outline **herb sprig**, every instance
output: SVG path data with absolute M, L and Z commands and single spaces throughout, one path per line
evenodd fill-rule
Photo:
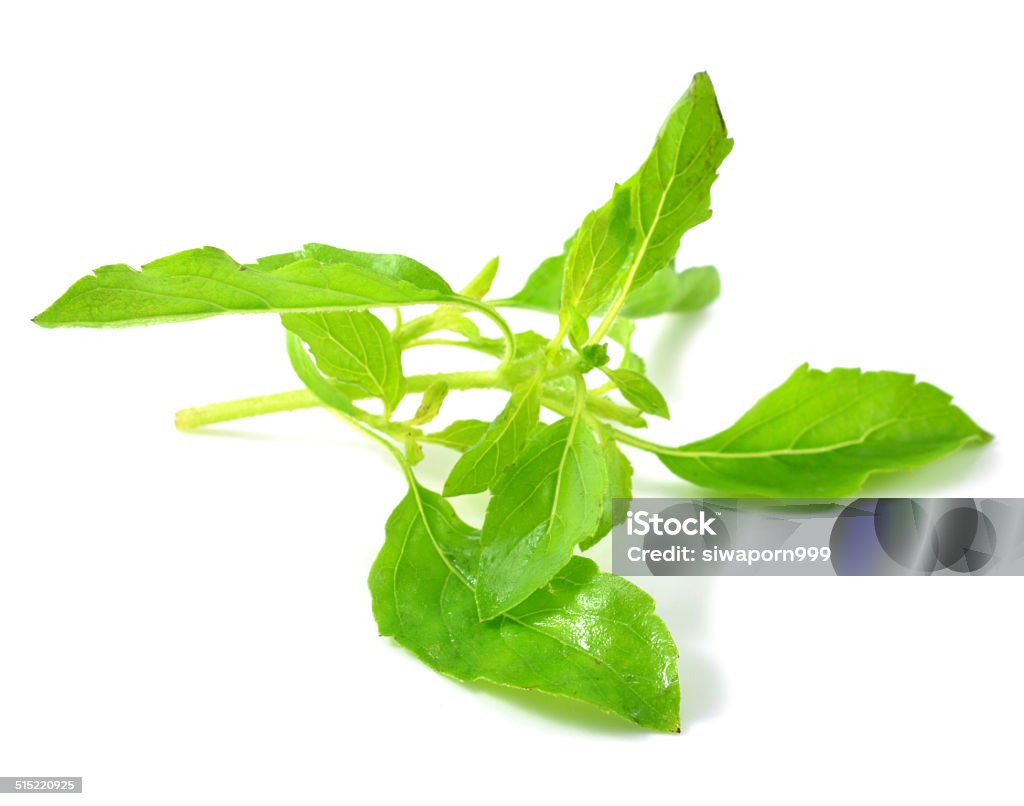
M 429 666 L 462 680 L 479 679 L 583 700 L 651 729 L 678 731 L 680 694 L 674 641 L 645 592 L 575 553 L 600 541 L 613 528 L 612 500 L 632 495 L 632 468 L 621 446 L 652 452 L 677 476 L 726 494 L 832 498 L 854 493 L 870 474 L 916 467 L 965 445 L 991 439 L 945 393 L 906 374 L 840 369 L 824 372 L 802 366 L 733 425 L 714 436 L 673 448 L 638 437 L 647 416 L 669 417 L 667 403 L 630 344 L 635 319 L 699 309 L 718 297 L 719 275 L 712 266 L 675 271 L 675 257 L 683 233 L 710 217 L 710 188 L 731 145 L 709 77 L 699 73 L 666 119 L 651 153 L 635 174 L 615 187 L 609 201 L 586 216 L 561 253 L 542 262 L 513 297 L 487 300 L 499 263 L 491 260 L 460 293 L 425 265 L 404 256 L 356 252 L 318 244 L 244 265 L 209 246 L 172 255 L 134 269 L 122 264 L 102 267 L 77 282 L 35 321 L 45 327 L 114 327 L 189 320 L 227 313 L 277 313 L 287 332 L 288 355 L 303 389 L 182 410 L 176 424 L 186 430 L 239 418 L 311 407 L 325 407 L 387 448 L 407 479 L 408 491 L 386 522 L 384 545 L 369 575 L 373 609 L 380 630 L 417 654 Z M 405 376 L 401 356 L 426 344 L 470 349 L 495 358 L 494 369 Z M 475 387 L 506 390 L 509 401 L 492 421 L 460 420 L 438 430 L 430 427 L 450 394 Z M 427 443 L 461 452 L 440 494 L 421 485 L 413 471 Z M 519 307 L 558 315 L 554 336 L 514 331 L 501 310 Z M 492 495 L 480 528 L 461 521 L 447 498 L 486 491 Z M 430 312 L 388 328 L 374 311 L 431 305 Z M 412 418 L 396 420 L 396 407 L 408 395 L 422 396 Z M 496 326 L 498 338 L 483 335 L 476 315 Z M 379 414 L 359 403 L 379 399 Z

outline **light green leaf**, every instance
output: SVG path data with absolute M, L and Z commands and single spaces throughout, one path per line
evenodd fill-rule
M 609 301 L 622 281 L 630 260 L 634 242 L 631 219 L 629 190 L 616 187 L 612 197 L 603 207 L 588 214 L 572 242 L 565 264 L 565 278 L 561 302 L 562 318 L 577 315 L 585 319 Z
M 698 73 L 686 92 L 669 114 L 659 134 L 652 152 L 631 182 L 633 224 L 637 241 L 630 270 L 633 276 L 631 288 L 637 288 L 668 264 L 678 250 L 681 237 L 687 230 L 710 218 L 710 188 L 717 176 L 717 169 L 732 148 L 732 141 L 728 137 L 711 82 L 706 73 Z
M 405 383 L 402 371 L 400 353 L 388 329 L 376 316 L 366 311 L 349 312 L 288 314 L 282 316 L 282 322 L 287 329 L 301 337 L 309 346 L 319 368 L 325 375 L 344 383 L 358 386 L 372 396 L 383 399 L 387 411 L 392 411 L 403 396 Z
M 627 353 L 630 349 L 632 337 L 635 330 L 635 325 L 631 320 L 623 318 L 618 318 L 609 330 L 608 334 L 610 338 L 622 346 Z
M 693 311 L 705 307 L 717 298 L 720 292 L 720 277 L 714 266 L 693 267 L 677 273 L 671 263 L 656 273 L 648 283 L 630 292 L 621 315 L 633 319 L 655 316 L 661 314 Z
M 94 274 L 83 278 L 33 321 L 45 327 L 108 327 L 191 320 L 225 313 L 290 312 L 327 312 L 364 309 L 369 307 L 446 301 L 454 296 L 431 280 L 433 287 L 420 287 L 405 278 L 414 276 L 431 279 L 410 266 L 416 262 L 400 256 L 380 256 L 378 263 L 325 263 L 309 257 L 271 269 L 250 269 L 240 265 L 221 250 L 207 247 L 179 253 L 142 266 L 141 272 L 123 264 L 98 268 Z M 366 253 L 342 253 L 363 259 Z
M 289 331 L 286 336 L 288 356 L 292 367 L 298 377 L 311 392 L 325 405 L 350 415 L 355 415 L 358 411 L 351 399 L 345 392 L 338 388 L 320 373 L 297 335 Z
M 624 522 L 626 510 L 620 506 L 617 510 L 614 504 L 614 499 L 632 499 L 632 489 L 633 468 L 627 457 L 621 451 L 613 439 L 606 435 L 602 435 L 601 444 L 601 451 L 607 474 L 608 489 L 600 522 L 593 536 L 579 543 L 581 550 L 589 549 L 609 533 L 614 525 Z
M 546 259 L 531 275 L 523 289 L 507 301 L 515 305 L 553 312 L 562 296 L 555 293 L 561 281 L 559 271 L 571 277 L 565 300 L 583 299 L 584 303 L 577 306 L 587 317 L 608 300 L 609 290 L 631 278 L 627 299 L 658 272 L 668 266 L 678 250 L 682 234 L 710 217 L 710 188 L 717 176 L 717 169 L 732 148 L 732 140 L 728 138 L 711 82 L 705 73 L 700 73 L 670 112 L 659 133 L 652 151 L 637 173 L 616 188 L 609 203 L 588 215 L 579 231 L 567 243 L 564 254 Z M 673 277 L 665 277 L 680 305 L 694 306 L 710 292 L 710 278 L 697 275 L 685 281 L 689 284 L 701 279 L 699 290 L 689 290 L 690 302 L 684 301 Z M 637 316 L 646 316 L 651 303 L 642 299 Z M 625 210 L 631 215 L 628 222 L 621 220 Z
M 412 425 L 421 425 L 431 422 L 438 414 L 449 391 L 448 383 L 442 381 L 431 383 L 423 393 L 420 404 L 411 421 Z
M 483 299 L 490 289 L 498 269 L 499 265 L 499 258 L 496 257 L 489 261 L 461 292 L 461 295 L 467 297 L 475 299 Z
M 563 253 L 546 259 L 531 273 L 523 287 L 514 295 L 503 302 L 508 305 L 556 314 L 559 310 L 567 254 L 573 239 L 566 242 Z
M 385 544 L 374 564 L 369 578 L 374 614 L 381 634 L 393 637 L 435 670 L 462 680 L 480 680 L 577 699 L 651 729 L 672 732 L 679 730 L 679 689 L 675 645 L 663 622 L 655 614 L 651 597 L 624 579 L 600 573 L 591 561 L 578 556 L 554 574 L 547 585 L 504 615 L 483 623 L 479 620 L 474 593 L 479 543 L 476 531 L 461 521 L 445 499 L 413 482 L 409 492 L 387 521 Z
M 493 487 L 482 530 L 480 572 L 476 594 L 481 619 L 489 619 L 518 604 L 551 579 L 554 574 L 568 562 L 576 545 L 594 534 L 602 514 L 607 490 L 606 471 L 597 443 L 591 430 L 575 415 L 542 428 L 530 441 L 514 465 L 508 468 Z
M 914 376 L 892 372 L 863 372 L 857 369 L 812 370 L 803 365 L 782 385 L 761 399 L 731 427 L 712 437 L 659 453 L 662 462 L 674 473 L 694 483 L 730 493 L 782 497 L 841 497 L 855 492 L 871 474 L 915 468 L 968 444 L 988 441 L 991 437 L 951 402 L 951 396 L 929 384 L 915 381 Z
M 442 277 L 417 261 L 402 255 L 360 252 L 316 243 L 305 244 L 301 251 L 276 255 L 261 259 L 246 267 L 264 270 L 276 270 L 291 264 L 311 260 L 324 265 L 352 265 L 384 277 L 409 283 L 419 288 L 437 291 L 442 294 L 452 294 L 452 289 Z
M 421 441 L 441 445 L 460 452 L 465 452 L 478 443 L 492 423 L 473 419 L 455 421 L 440 431 L 422 435 Z
M 643 412 L 652 414 L 668 419 L 670 416 L 667 404 L 663 396 L 650 380 L 640 373 L 631 369 L 611 369 L 607 367 L 601 367 L 602 372 L 614 383 L 625 399 Z
M 571 344 L 579 351 L 587 341 L 589 337 L 589 326 L 586 318 L 571 305 L 562 309 L 561 314 L 564 318 L 568 320 L 568 326 L 567 330 Z
M 646 365 L 644 359 L 636 353 L 631 351 L 624 354 L 620 367 L 621 369 L 634 371 L 642 375 L 646 373 Z
M 514 462 L 522 450 L 531 432 L 538 422 L 540 409 L 541 385 L 538 376 L 521 384 L 514 389 L 506 405 L 477 443 L 463 455 L 452 469 L 445 483 L 444 493 L 447 497 L 481 492 L 489 489 L 505 468 Z
M 482 339 L 480 330 L 476 323 L 461 313 L 451 312 L 446 316 L 438 329 L 464 336 L 468 341 L 477 341 Z M 494 343 L 497 345 L 496 354 L 501 355 L 504 349 L 504 342 L 500 339 L 493 339 Z

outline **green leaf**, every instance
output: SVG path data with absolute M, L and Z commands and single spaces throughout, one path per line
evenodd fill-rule
M 307 352 L 300 338 L 288 330 L 286 337 L 288 354 L 293 370 L 306 387 L 325 405 L 350 415 L 356 415 L 358 411 L 351 399 L 341 390 L 336 387 L 319 372 L 312 359 Z
M 366 311 L 351 312 L 287 314 L 282 316 L 282 322 L 286 328 L 300 337 L 307 343 L 319 369 L 326 375 L 344 383 L 358 386 L 372 396 L 383 399 L 387 411 L 392 411 L 403 396 L 405 384 L 399 350 L 386 326 L 374 315 Z
M 507 301 L 513 304 L 550 312 L 557 310 L 562 296 L 557 292 L 562 272 L 569 278 L 567 301 L 581 299 L 580 311 L 587 317 L 609 299 L 609 290 L 622 284 L 632 274 L 628 296 L 671 263 L 684 233 L 710 217 L 710 188 L 717 176 L 717 169 L 732 148 L 709 77 L 700 72 L 666 118 L 650 155 L 637 172 L 614 191 L 609 203 L 587 215 L 578 233 L 569 240 L 562 255 L 548 258 L 532 273 L 523 289 Z M 695 305 L 709 289 L 704 287 L 699 294 L 691 290 L 692 301 L 680 305 Z M 674 300 L 679 281 L 670 277 Z M 686 282 L 702 279 L 701 286 L 711 282 L 696 275 Z M 631 216 L 627 223 L 622 217 L 625 211 Z M 638 310 L 652 307 L 648 300 Z
M 633 371 L 642 375 L 646 373 L 646 365 L 644 359 L 636 353 L 631 351 L 624 354 L 620 367 L 621 369 Z
M 452 294 L 452 289 L 442 277 L 417 261 L 402 255 L 360 252 L 316 243 L 305 244 L 301 251 L 276 255 L 261 259 L 246 267 L 267 270 L 275 270 L 294 263 L 310 260 L 326 265 L 352 265 L 380 276 L 409 283 L 419 288 L 437 291 L 442 294 Z
M 609 301 L 624 278 L 624 272 L 628 267 L 634 245 L 631 220 L 629 190 L 617 187 L 612 197 L 603 207 L 588 214 L 572 242 L 565 264 L 565 278 L 561 302 L 562 317 L 576 314 L 584 319 Z
M 414 270 L 415 261 L 399 256 L 379 256 L 377 263 L 363 259 L 366 254 L 337 251 L 363 263 L 325 263 L 309 256 L 271 269 L 251 269 L 240 265 L 221 250 L 207 247 L 174 254 L 142 266 L 141 272 L 123 264 L 101 267 L 92 275 L 83 278 L 33 321 L 45 327 L 89 326 L 105 327 L 191 320 L 225 313 L 290 312 L 327 312 L 364 309 L 370 307 L 446 301 L 454 295 L 429 269 Z M 414 276 L 431 283 L 427 286 L 417 285 L 407 279 Z
M 577 310 L 574 307 L 570 306 L 562 309 L 561 315 L 568 320 L 568 326 L 567 330 L 571 344 L 578 350 L 582 349 L 589 337 L 589 325 L 586 318 Z
M 550 580 L 554 574 L 568 562 L 576 545 L 594 534 L 603 511 L 607 485 L 605 468 L 594 434 L 575 416 L 544 427 L 532 438 L 514 465 L 508 468 L 493 487 L 482 530 L 480 572 L 476 594 L 481 619 L 489 619 L 517 605 Z
M 677 273 L 671 263 L 656 273 L 646 285 L 632 290 L 621 312 L 624 317 L 632 319 L 649 317 L 662 314 L 693 311 L 705 307 L 717 298 L 720 292 L 720 277 L 714 266 L 693 267 Z
M 580 349 L 580 360 L 582 365 L 579 371 L 587 372 L 594 368 L 602 367 L 608 363 L 609 359 L 606 344 L 596 344 L 586 345 Z
M 618 318 L 613 324 L 608 333 L 609 337 L 623 347 L 626 352 L 630 351 L 632 337 L 635 330 L 635 325 L 631 320 L 623 318 Z
M 659 134 L 652 152 L 631 182 L 633 224 L 637 241 L 631 267 L 633 278 L 631 288 L 637 288 L 668 264 L 678 250 L 681 237 L 688 230 L 710 217 L 710 188 L 717 176 L 717 169 L 732 148 L 711 82 L 706 73 L 699 73 L 669 114 Z
M 413 482 L 410 491 L 388 519 L 385 543 L 372 568 L 369 581 L 374 613 L 381 634 L 391 636 L 435 670 L 462 680 L 479 680 L 578 699 L 651 729 L 672 732 L 679 730 L 679 688 L 676 666 L 677 651 L 669 631 L 655 614 L 651 597 L 624 579 L 600 573 L 591 561 L 578 556 L 553 575 L 548 585 L 502 616 L 486 622 L 479 621 L 474 593 L 479 543 L 476 531 L 461 521 L 445 499 Z
M 442 380 L 429 385 L 423 393 L 420 404 L 411 421 L 412 425 L 421 425 L 431 422 L 438 414 L 449 391 L 449 385 Z
M 503 302 L 508 305 L 556 314 L 559 310 L 567 254 L 573 239 L 566 241 L 564 253 L 545 259 L 529 276 L 522 289 Z
M 444 492 L 445 496 L 452 496 L 476 493 L 489 489 L 502 472 L 517 459 L 531 432 L 538 422 L 541 396 L 541 386 L 538 376 L 521 384 L 514 389 L 506 405 L 477 443 L 463 455 L 452 469 L 445 483 Z
M 421 441 L 441 445 L 460 452 L 465 452 L 479 442 L 492 423 L 473 419 L 455 421 L 440 431 L 422 435 Z
M 668 406 L 663 396 L 654 384 L 641 373 L 631 369 L 611 369 L 607 367 L 601 367 L 602 372 L 614 383 L 625 399 L 643 412 L 666 418 L 670 417 Z
M 871 474 L 908 469 L 922 465 L 968 444 L 988 441 L 991 437 L 950 401 L 951 397 L 932 385 L 915 381 L 914 376 L 892 372 L 863 372 L 857 369 L 812 370 L 805 363 L 786 382 L 760 400 L 731 427 L 712 437 L 657 454 L 672 472 L 696 484 L 731 493 L 781 497 L 841 497 L 856 492 Z
M 617 510 L 614 504 L 614 499 L 632 499 L 633 466 L 610 436 L 602 435 L 601 451 L 606 470 L 608 482 L 608 489 L 600 522 L 593 536 L 579 543 L 581 550 L 589 549 L 609 533 L 613 527 L 625 520 L 626 510 L 620 506 Z
M 467 297 L 475 299 L 483 299 L 489 291 L 493 282 L 499 266 L 499 258 L 496 257 L 489 261 L 461 292 L 461 295 Z
M 521 359 L 544 352 L 548 345 L 549 339 L 531 331 L 515 332 L 515 359 Z M 499 357 L 503 355 L 506 343 L 501 339 L 487 338 L 477 338 L 472 340 L 474 347 L 482 352 Z

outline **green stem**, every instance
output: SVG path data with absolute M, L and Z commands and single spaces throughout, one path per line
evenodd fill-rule
M 197 407 L 183 409 L 176 414 L 176 425 L 178 429 L 185 431 L 193 430 L 203 426 L 249 417 L 285 411 L 317 407 L 321 405 L 319 399 L 306 388 L 288 392 L 258 396 L 223 402 Z
M 445 306 L 459 306 L 481 314 L 491 320 L 499 329 L 505 345 L 505 349 L 498 370 L 506 369 L 513 359 L 515 350 L 515 340 L 513 332 L 504 318 L 491 305 L 469 298 L 455 297 L 431 313 L 417 318 L 396 329 L 394 336 L 401 347 L 444 326 Z
M 641 419 L 638 410 L 621 406 L 604 398 L 595 398 L 588 396 L 586 403 L 587 414 L 595 415 L 604 419 L 618 422 L 631 427 L 644 427 L 645 423 Z M 542 404 L 547 408 L 564 416 L 570 416 L 573 411 L 573 404 L 568 403 L 564 395 L 548 393 L 542 397 Z
M 485 346 L 469 341 L 454 339 L 432 338 L 420 338 L 413 341 L 408 342 L 403 345 L 404 350 L 427 346 L 443 346 L 458 347 L 475 350 L 486 354 L 493 355 L 493 353 Z
M 611 430 L 612 435 L 615 440 L 646 451 L 659 454 L 671 454 L 681 456 L 687 456 L 688 452 L 681 452 L 677 449 L 655 443 L 613 428 Z
M 176 427 L 186 431 L 208 425 L 272 413 L 318 407 L 322 402 L 306 388 L 292 391 L 210 404 L 181 410 L 176 414 Z M 466 371 L 412 376 L 407 379 L 406 388 L 409 393 L 423 392 L 433 383 L 443 381 L 451 389 L 495 388 L 504 386 L 503 378 L 495 371 Z M 350 396 L 357 400 L 370 396 L 354 389 Z
M 560 315 L 559 320 L 559 329 L 555 336 L 549 342 L 546 349 L 546 353 L 550 357 L 559 351 L 569 330 L 569 321 L 567 317 L 563 319 Z

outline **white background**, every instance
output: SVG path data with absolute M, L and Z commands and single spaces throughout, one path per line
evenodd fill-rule
M 84 775 L 88 803 L 533 802 L 795 801 L 1019 802 L 1020 726 L 1024 718 L 1020 616 L 1024 592 L 1019 579 L 661 579 L 649 585 L 681 648 L 684 734 L 651 735 L 585 708 L 443 679 L 375 632 L 365 578 L 403 484 L 388 457 L 321 411 L 278 415 L 192 436 L 173 430 L 175 408 L 295 387 L 273 317 L 234 318 L 128 331 L 42 331 L 28 321 L 75 279 L 105 262 L 139 263 L 192 246 L 216 244 L 243 261 L 317 240 L 357 249 L 409 253 L 460 285 L 495 253 L 503 257 L 496 292 L 509 294 L 645 156 L 660 122 L 696 70 L 709 70 L 736 145 L 713 191 L 714 219 L 683 238 L 682 264 L 716 263 L 723 275 L 723 296 L 705 315 L 643 326 L 640 339 L 676 417 L 653 436 L 676 443 L 720 430 L 800 363 L 911 371 L 949 391 L 998 440 L 916 472 L 871 483 L 867 494 L 1001 496 L 1024 495 L 1024 429 L 1020 412 L 1022 152 L 1020 21 L 1012 4 L 561 4 L 203 3 L 12 3 L 0 19 L 3 273 L 3 503 L 0 524 L 0 775 Z M 690 489 L 641 456 L 637 490 L 648 495 L 686 494 Z M 447 413 L 481 416 L 501 405 L 497 396 L 469 395 Z M 437 488 L 454 456 L 439 449 L 423 464 L 423 481 Z

